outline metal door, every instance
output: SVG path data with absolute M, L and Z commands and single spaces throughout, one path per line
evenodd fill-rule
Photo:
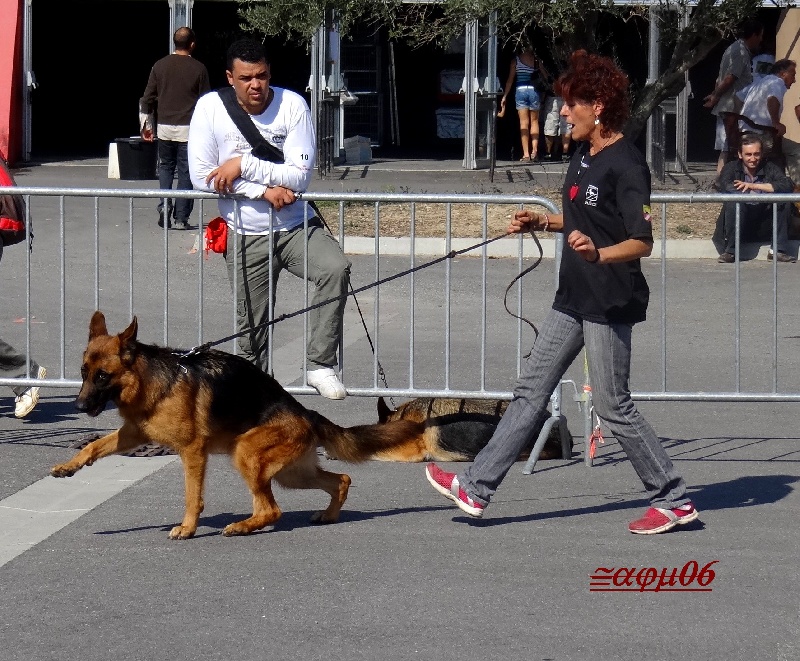
M 497 45 L 496 12 L 491 12 L 486 18 L 470 21 L 466 26 L 465 75 L 463 86 L 465 97 L 465 139 L 463 168 L 468 169 L 493 169 L 495 161 L 496 142 L 495 135 L 497 100 L 500 83 L 497 77 Z
M 173 35 L 176 30 L 181 27 L 192 27 L 192 12 L 194 0 L 169 0 L 170 12 L 170 21 L 167 50 L 166 53 L 172 53 L 174 49 Z
M 23 76 L 22 87 L 23 92 L 22 115 L 22 161 L 29 161 L 31 152 L 31 129 L 32 125 L 31 98 L 32 93 L 36 86 L 35 78 L 32 68 L 32 0 L 26 0 L 24 7 L 23 30 L 23 63 L 22 72 Z

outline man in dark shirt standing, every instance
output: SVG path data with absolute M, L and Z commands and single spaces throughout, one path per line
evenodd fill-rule
M 792 182 L 779 166 L 763 158 L 763 145 L 761 137 L 756 134 L 745 134 L 742 138 L 737 160 L 726 163 L 717 181 L 718 190 L 729 193 L 750 193 L 756 195 L 762 193 L 792 193 Z M 712 241 L 721 252 L 718 262 L 731 263 L 735 262 L 736 210 L 739 206 L 741 235 L 757 231 L 765 219 L 771 222 L 773 215 L 773 204 L 754 201 L 745 203 L 725 202 L 718 218 L 715 232 Z M 776 237 L 777 255 L 773 256 L 771 248 L 767 258 L 792 264 L 797 259 L 789 254 L 788 227 L 790 208 L 788 203 L 777 203 L 777 233 Z
M 152 68 L 145 91 L 140 101 L 140 117 L 141 135 L 144 140 L 151 141 L 158 137 L 158 175 L 160 188 L 170 190 L 177 170 L 177 190 L 192 190 L 188 161 L 187 146 L 190 121 L 198 98 L 210 90 L 209 76 L 206 67 L 191 56 L 195 46 L 195 34 L 189 27 L 180 27 L 173 36 L 175 52 L 157 61 Z M 193 207 L 193 199 L 169 199 L 165 210 L 163 200 L 158 205 L 159 218 L 158 225 L 172 227 L 171 217 L 175 217 L 175 229 L 189 229 L 188 221 Z M 154 114 L 157 118 L 157 128 L 154 136 Z

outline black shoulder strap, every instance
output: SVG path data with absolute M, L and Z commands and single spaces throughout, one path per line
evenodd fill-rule
M 282 151 L 268 142 L 260 133 L 247 112 L 240 106 L 236 98 L 235 91 L 231 86 L 216 90 L 228 114 L 243 136 L 251 145 L 253 155 L 262 160 L 278 163 L 284 163 L 284 158 Z
M 253 155 L 262 160 L 277 163 L 284 163 L 284 156 L 281 150 L 267 142 L 258 130 L 250 116 L 239 104 L 235 95 L 235 91 L 231 86 L 217 90 L 217 92 L 230 117 L 246 140 L 250 143 Z M 316 203 L 308 200 L 308 205 L 313 209 L 318 218 L 322 221 L 326 228 L 330 231 Z

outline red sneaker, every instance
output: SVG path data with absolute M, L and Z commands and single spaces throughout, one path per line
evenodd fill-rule
M 431 485 L 442 495 L 454 502 L 460 509 L 471 516 L 479 518 L 482 516 L 485 507 L 472 499 L 459 485 L 456 473 L 449 473 L 439 468 L 435 463 L 431 462 L 426 465 L 426 476 Z
M 653 508 L 649 508 L 645 513 L 643 517 L 630 523 L 629 528 L 630 532 L 637 534 L 655 534 L 668 531 L 677 526 L 686 524 L 697 519 L 699 514 L 692 503 L 688 503 L 685 507 L 689 509 L 679 508 L 671 509 Z

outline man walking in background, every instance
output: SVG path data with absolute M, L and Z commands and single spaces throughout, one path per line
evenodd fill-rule
M 195 46 L 195 34 L 189 27 L 180 27 L 173 36 L 175 51 L 155 63 L 151 70 L 146 88 L 140 102 L 140 119 L 141 135 L 144 140 L 151 141 L 158 137 L 158 176 L 160 189 L 171 190 L 177 170 L 177 190 L 192 190 L 192 185 L 189 171 L 187 146 L 190 122 L 197 100 L 210 89 L 209 77 L 206 67 L 191 56 Z M 159 219 L 157 225 L 171 227 L 173 216 L 175 229 L 189 229 L 189 217 L 193 208 L 193 199 L 168 199 L 166 210 L 162 199 L 158 205 Z M 154 134 L 154 123 L 158 126 Z
M 720 151 L 717 168 L 719 174 L 726 162 L 736 159 L 738 148 L 738 124 L 736 115 L 741 108 L 741 102 L 735 94 L 753 82 L 751 57 L 758 50 L 763 38 L 763 25 L 754 18 L 744 22 L 737 31 L 737 39 L 724 52 L 714 90 L 704 98 L 704 107 L 710 109 L 717 119 L 715 142 L 715 149 Z

